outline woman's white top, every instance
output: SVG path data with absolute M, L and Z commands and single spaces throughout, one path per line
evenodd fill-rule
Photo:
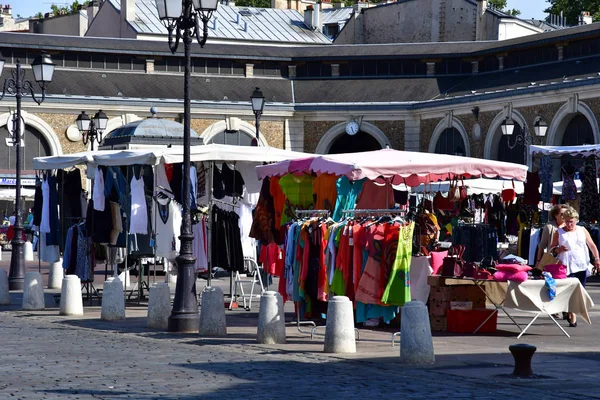
M 164 198 L 158 197 L 155 203 L 153 220 L 156 221 L 155 231 L 156 237 L 156 251 L 155 255 L 158 257 L 163 257 L 169 260 L 174 260 L 177 256 L 179 252 L 180 242 L 179 238 L 182 221 L 181 207 L 175 201 L 169 198 Z
M 49 185 L 47 179 L 44 179 L 42 183 L 42 196 L 43 200 L 42 205 L 42 213 L 40 227 L 40 232 L 48 233 L 51 231 L 50 224 L 50 200 L 49 198 L 50 194 L 50 190 Z
M 134 175 L 131 181 L 130 192 L 131 190 L 131 202 L 130 225 L 129 233 L 134 234 L 148 234 L 148 219 L 144 188 L 144 182 L 141 176 L 137 180 Z
M 558 246 L 565 245 L 568 249 L 568 251 L 562 252 L 556 257 L 567 267 L 567 275 L 589 269 L 591 266 L 584 228 L 580 226 L 576 226 L 574 230 L 567 232 L 562 228 L 558 228 Z
M 94 189 L 93 197 L 94 205 L 94 209 L 98 211 L 105 211 L 105 203 L 104 184 L 103 173 L 100 169 L 96 168 L 95 174 L 94 185 L 93 189 Z

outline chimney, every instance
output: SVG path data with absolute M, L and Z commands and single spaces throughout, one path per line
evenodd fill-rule
M 314 12 L 313 10 L 313 6 L 309 5 L 304 12 L 304 22 L 306 26 L 310 29 L 313 29 L 313 16 Z
M 477 0 L 477 5 L 476 28 L 476 36 L 475 40 L 478 41 L 485 40 L 486 38 L 485 32 L 486 26 L 485 20 L 487 7 L 487 0 Z
M 135 2 L 136 4 L 136 0 L 121 0 L 121 13 L 125 21 L 127 21 L 134 22 L 135 18 L 136 7 Z
M 91 0 L 87 7 L 88 27 L 88 29 L 91 25 L 98 12 L 99 8 L 99 4 L 98 0 Z
M 591 16 L 589 11 L 584 11 L 581 13 L 580 20 L 580 25 L 585 25 L 590 24 L 594 21 L 592 21 L 592 16 Z
M 322 27 L 321 26 L 321 18 L 320 5 L 319 3 L 315 3 L 314 7 L 313 20 L 313 24 L 312 29 L 321 32 Z

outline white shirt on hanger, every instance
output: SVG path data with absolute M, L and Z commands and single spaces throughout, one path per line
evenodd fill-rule
M 40 232 L 47 233 L 51 232 L 50 225 L 50 199 L 49 201 L 50 190 L 47 178 L 45 178 L 42 183 L 42 195 L 43 199 L 42 206 L 42 213 L 40 227 Z
M 95 177 L 93 189 L 94 189 L 93 199 L 94 203 L 94 209 L 98 211 L 104 211 L 105 207 L 104 183 L 103 173 L 97 166 L 96 168 Z
M 169 260 L 174 260 L 177 256 L 179 252 L 180 244 L 179 236 L 182 222 L 181 206 L 170 198 L 166 198 L 158 197 L 153 210 L 158 215 L 152 219 L 156 221 L 155 234 L 156 232 L 156 256 L 165 258 Z
M 144 182 L 142 176 L 138 180 L 134 176 L 131 180 L 131 184 L 130 188 L 131 194 L 131 202 L 130 225 L 129 233 L 134 234 L 148 234 L 148 222 L 147 209 L 144 191 Z

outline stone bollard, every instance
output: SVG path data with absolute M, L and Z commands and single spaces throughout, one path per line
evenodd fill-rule
M 125 312 L 123 286 L 120 279 L 112 277 L 107 279 L 104 283 L 102 295 L 102 300 L 101 319 L 110 321 L 123 319 L 126 317 Z
M 281 344 L 286 343 L 285 319 L 283 307 L 283 299 L 281 295 L 274 291 L 267 291 L 261 296 L 258 320 L 257 339 L 260 344 Z
M 334 296 L 328 303 L 326 328 L 325 329 L 325 334 L 324 351 L 328 353 L 355 353 L 356 351 L 354 320 L 352 303 L 347 296 Z
M 61 289 L 60 308 L 59 315 L 82 315 L 84 314 L 82 297 L 81 284 L 80 278 L 75 275 L 67 275 L 62 281 Z
M 171 311 L 170 289 L 167 283 L 162 282 L 153 284 L 149 292 L 148 308 L 147 327 L 152 328 L 162 329 L 166 330 L 168 327 L 168 321 Z
M 9 289 L 8 278 L 6 270 L 2 269 L 0 269 L 0 305 L 9 305 L 10 303 L 10 294 Z
M 24 260 L 27 261 L 32 261 L 34 260 L 34 256 L 33 247 L 32 243 L 28 241 L 25 241 L 24 246 Z
M 48 289 L 61 289 L 63 281 L 64 274 L 64 270 L 62 264 L 62 260 L 49 264 L 49 268 Z
M 406 303 L 402 309 L 401 320 L 401 335 L 400 358 L 402 363 L 420 364 L 431 363 L 435 363 L 435 358 L 432 338 L 430 321 L 427 308 L 422 301 L 411 301 Z
M 513 356 L 515 362 L 515 366 L 513 371 L 513 375 L 520 377 L 532 377 L 533 375 L 531 364 L 531 360 L 537 348 L 535 346 L 527 344 L 515 344 L 509 346 L 509 350 Z
M 199 335 L 204 336 L 225 336 L 227 333 L 223 292 L 220 288 L 208 286 L 202 291 L 199 330 Z
M 23 299 L 22 308 L 25 310 L 42 310 L 45 308 L 44 293 L 43 288 L 42 277 L 39 272 L 27 272 L 25 276 L 24 284 Z

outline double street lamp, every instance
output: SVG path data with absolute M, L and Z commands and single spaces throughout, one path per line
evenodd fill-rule
M 514 136 L 514 141 L 511 145 L 510 138 L 507 138 L 507 145 L 511 150 L 518 144 L 524 145 L 524 161 L 527 162 L 528 148 L 533 142 L 533 138 L 530 133 L 526 123 L 522 130 L 524 131 Z M 549 125 L 540 117 L 537 117 L 534 122 L 534 132 L 536 136 L 541 137 L 545 136 Z M 501 126 L 502 134 L 506 136 L 513 136 L 515 126 L 512 118 L 506 118 Z
M 265 103 L 265 98 L 260 88 L 256 87 L 254 91 L 251 96 L 252 107 L 255 117 L 256 135 L 255 133 L 256 146 L 260 145 L 259 144 L 260 119 L 261 115 L 262 115 Z
M 91 120 L 84 110 L 81 113 L 76 120 L 77 127 L 82 135 L 82 140 L 84 145 L 91 144 L 91 151 L 94 151 L 94 142 L 101 143 L 103 133 L 107 127 L 108 121 L 107 115 L 100 109 Z
M 24 286 L 25 267 L 24 258 L 24 242 L 22 238 L 23 229 L 21 203 L 21 148 L 23 123 L 21 113 L 21 103 L 24 96 L 29 95 L 39 105 L 45 100 L 46 90 L 46 85 L 52 81 L 55 65 L 48 54 L 44 53 L 35 58 L 31 65 L 34 77 L 41 90 L 41 98 L 36 97 L 33 84 L 25 79 L 25 73 L 19 60 L 17 58 L 16 68 L 11 71 L 12 77 L 5 80 L 0 100 L 4 99 L 6 94 L 14 95 L 16 102 L 16 112 L 13 116 L 12 143 L 16 148 L 16 197 L 15 201 L 16 215 L 14 229 L 14 236 L 12 241 L 11 260 L 9 275 L 9 290 L 22 290 Z M 5 60 L 0 60 L 0 76 L 4 66 Z
M 200 46 L 204 47 L 208 37 L 208 29 L 207 24 L 218 5 L 218 0 L 156 0 L 159 17 L 163 22 L 168 31 L 168 44 L 172 53 L 176 53 L 180 39 L 183 39 L 185 64 L 184 73 L 184 129 L 183 146 L 184 150 L 183 167 L 183 210 L 180 240 L 180 251 L 176 260 L 178 268 L 178 274 L 174 301 L 172 311 L 168 323 L 168 330 L 172 332 L 198 332 L 200 319 L 197 302 L 196 285 L 195 259 L 192 253 L 193 234 L 191 229 L 190 198 L 190 133 L 191 127 L 190 104 L 191 49 L 192 37 L 195 36 Z M 200 21 L 203 25 L 201 34 Z

